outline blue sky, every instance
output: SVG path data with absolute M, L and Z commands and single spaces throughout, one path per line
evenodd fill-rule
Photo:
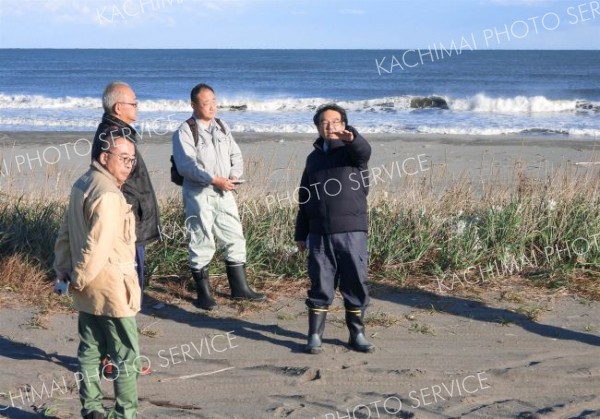
M 0 47 L 7 48 L 313 48 L 401 49 L 449 46 L 453 41 L 463 49 L 600 49 L 600 1 L 526 0 L 257 0 L 0 0 Z

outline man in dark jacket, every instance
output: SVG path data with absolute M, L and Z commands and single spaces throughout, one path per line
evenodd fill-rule
M 132 206 L 136 222 L 136 262 L 140 288 L 144 290 L 144 270 L 145 248 L 146 244 L 159 239 L 159 209 L 156 197 L 146 165 L 138 148 L 140 137 L 137 132 L 131 125 L 137 118 L 137 110 L 138 104 L 135 93 L 129 85 L 123 82 L 115 81 L 106 86 L 102 98 L 104 114 L 95 134 L 92 149 L 92 160 L 97 159 L 101 152 L 110 149 L 110 143 L 118 133 L 127 133 L 126 138 L 136 145 L 136 163 L 129 177 L 121 189 L 127 202 Z
M 295 236 L 299 251 L 309 248 L 308 269 L 311 285 L 306 302 L 309 310 L 309 325 L 307 353 L 318 353 L 322 352 L 321 343 L 328 309 L 334 298 L 335 290 L 339 285 L 346 311 L 346 323 L 350 332 L 349 344 L 352 349 L 362 352 L 373 352 L 374 346 L 365 338 L 363 318 L 369 299 L 367 284 L 367 241 L 368 219 L 367 197 L 368 191 L 368 163 L 371 153 L 371 146 L 353 127 L 349 126 L 345 110 L 333 103 L 319 108 L 313 118 L 320 135 L 314 144 L 314 149 L 307 158 L 299 190 L 299 210 L 296 223 Z

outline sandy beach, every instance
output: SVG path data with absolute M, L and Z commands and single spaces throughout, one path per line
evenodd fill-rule
M 529 296 L 527 302 L 544 308 L 537 322 L 514 310 L 524 302 L 510 301 L 496 293 L 485 293 L 481 298 L 433 295 L 428 293 L 375 286 L 369 313 L 386 316 L 390 325 L 367 327 L 377 352 L 365 356 L 346 349 L 347 331 L 343 323 L 343 307 L 338 297 L 327 323 L 324 342 L 325 352 L 317 356 L 303 354 L 307 321 L 302 296 L 269 301 L 260 312 L 239 317 L 235 305 L 222 298 L 220 310 L 210 316 L 197 310 L 188 300 L 170 304 L 158 311 L 151 308 L 157 302 L 147 297 L 143 313 L 138 316 L 141 351 L 154 373 L 139 379 L 142 418 L 257 418 L 280 417 L 309 418 L 438 418 L 590 418 L 599 416 L 600 369 L 597 358 L 600 341 L 598 331 L 599 305 L 575 298 L 545 295 Z M 1 416 L 11 418 L 32 418 L 45 410 L 60 418 L 77 417 L 79 406 L 76 390 L 76 315 L 52 315 L 45 329 L 30 328 L 35 309 L 4 307 L 0 365 L 3 371 L 0 386 L 3 398 Z
M 577 169 L 581 172 L 600 168 L 600 158 L 597 151 L 600 139 L 575 140 L 563 137 L 481 136 L 437 136 L 419 135 L 363 134 L 372 143 L 371 173 L 379 175 L 371 180 L 373 189 L 398 191 L 405 182 L 429 180 L 441 187 L 466 178 L 479 187 L 493 183 L 507 184 L 514 181 L 515 170 L 536 179 L 546 178 L 559 168 Z M 0 190 L 17 194 L 39 193 L 40 184 L 44 186 L 44 193 L 56 197 L 67 196 L 72 183 L 89 165 L 89 153 L 93 132 L 0 132 L 0 160 L 3 164 L 0 180 Z M 243 188 L 268 189 L 293 192 L 299 183 L 302 167 L 317 135 L 280 133 L 237 133 L 235 137 L 244 155 L 247 184 Z M 169 175 L 171 148 L 171 136 L 146 133 L 140 148 L 150 172 L 158 195 L 164 198 L 180 192 L 170 181 Z
M 258 418 L 281 417 L 334 419 L 343 418 L 585 418 L 600 417 L 600 304 L 579 297 L 524 287 L 521 281 L 507 279 L 501 286 L 463 292 L 434 294 L 426 289 L 407 289 L 374 283 L 367 331 L 377 350 L 372 354 L 360 354 L 347 350 L 342 301 L 337 297 L 326 327 L 324 354 L 313 356 L 302 353 L 307 326 L 304 303 L 306 280 L 291 296 L 270 299 L 250 312 L 225 298 L 224 278 L 212 278 L 220 293 L 220 309 L 210 315 L 195 308 L 189 300 L 161 302 L 148 293 L 139 320 L 141 351 L 154 373 L 140 378 L 140 418 Z M 392 193 L 400 199 L 407 182 L 432 182 L 441 192 L 447 184 L 464 179 L 481 189 L 490 184 L 510 185 L 516 181 L 515 173 L 538 179 L 549 177 L 558 167 L 595 175 L 598 167 L 597 140 L 577 140 L 561 137 L 398 136 L 364 134 L 374 147 L 370 167 L 379 169 L 373 190 Z M 77 376 L 77 314 L 50 314 L 39 329 L 37 308 L 20 306 L 9 290 L 3 290 L 0 305 L 3 326 L 0 344 L 0 418 L 34 418 L 44 414 L 60 418 L 78 417 Z M 3 193 L 66 198 L 72 182 L 88 166 L 90 132 L 0 132 L 0 161 L 4 161 L 0 189 Z M 247 190 L 294 191 L 306 156 L 311 149 L 315 135 L 243 133 L 235 135 L 245 156 Z M 180 189 L 169 182 L 170 135 L 146 137 L 140 148 L 161 199 L 178 194 Z

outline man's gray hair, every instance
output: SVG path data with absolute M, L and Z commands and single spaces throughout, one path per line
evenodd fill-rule
M 106 113 L 112 114 L 114 105 L 122 99 L 119 90 L 120 87 L 126 87 L 132 89 L 127 83 L 120 81 L 113 81 L 105 87 L 102 98 L 102 103 L 105 114 Z

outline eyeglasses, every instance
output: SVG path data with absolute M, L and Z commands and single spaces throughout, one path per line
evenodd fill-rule
M 195 104 L 202 107 L 208 107 L 212 105 L 217 106 L 217 102 L 216 99 L 212 99 L 214 100 L 209 100 L 201 102 L 199 101 L 194 101 Z
M 138 102 L 131 103 L 125 102 L 116 102 L 119 103 L 129 105 L 135 107 L 133 108 L 138 108 Z
M 135 158 L 115 154 L 109 151 L 105 152 L 114 156 L 116 156 L 125 166 L 130 165 L 135 166 L 137 159 Z
M 332 126 L 333 127 L 340 127 L 343 123 L 344 122 L 340 120 L 337 120 L 333 121 L 321 121 L 319 125 L 322 127 Z

